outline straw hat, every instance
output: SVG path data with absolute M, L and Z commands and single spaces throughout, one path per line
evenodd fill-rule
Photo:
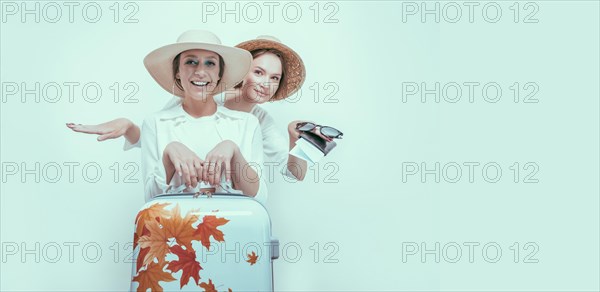
M 270 100 L 281 100 L 293 94 L 300 89 L 305 79 L 306 74 L 303 62 L 299 55 L 293 50 L 287 46 L 281 43 L 279 39 L 271 36 L 262 35 L 253 40 L 243 42 L 235 46 L 250 52 L 255 50 L 264 49 L 275 49 L 279 51 L 283 54 L 283 60 L 282 64 L 285 69 L 286 73 L 280 82 L 279 88 L 275 95 Z
M 194 49 L 199 49 L 211 51 L 220 55 L 225 64 L 223 73 L 219 83 L 213 94 L 215 95 L 233 87 L 243 79 L 250 69 L 252 58 L 251 54 L 247 51 L 237 48 L 222 45 L 220 40 L 216 35 L 211 32 L 203 30 L 189 30 L 180 35 L 176 43 L 161 47 L 149 53 L 144 59 L 144 65 L 150 74 L 162 88 L 176 96 L 184 97 L 184 92 L 175 84 L 173 68 L 172 64 L 175 57 L 182 52 Z

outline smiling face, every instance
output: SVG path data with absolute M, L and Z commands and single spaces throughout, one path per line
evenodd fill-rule
M 271 52 L 266 52 L 256 56 L 253 59 L 250 71 L 246 76 L 243 82 L 243 98 L 248 102 L 260 104 L 270 100 L 277 91 L 283 74 L 282 72 L 283 68 L 281 60 L 277 55 Z
M 222 75 L 222 70 L 223 64 L 222 60 L 218 54 L 214 52 L 205 50 L 196 49 L 183 52 L 174 59 L 174 67 L 178 66 L 175 71 L 175 77 L 177 86 L 185 92 L 186 97 L 190 97 L 194 100 L 206 100 L 206 98 L 211 97 L 217 86 Z

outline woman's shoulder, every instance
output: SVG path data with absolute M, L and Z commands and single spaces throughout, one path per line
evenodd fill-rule
M 268 113 L 268 111 L 258 105 L 254 106 L 254 107 L 250 113 L 256 117 L 261 125 L 262 126 L 274 124 L 274 120 L 272 116 Z

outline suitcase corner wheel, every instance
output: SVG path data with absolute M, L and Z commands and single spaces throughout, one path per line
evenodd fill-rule
M 214 194 L 210 196 L 196 196 L 192 194 L 162 195 L 145 204 L 138 213 L 135 219 L 133 264 L 132 265 L 131 291 L 179 291 L 273 291 L 273 260 L 279 258 L 279 240 L 271 235 L 271 222 L 265 207 L 253 199 L 244 195 L 226 194 Z

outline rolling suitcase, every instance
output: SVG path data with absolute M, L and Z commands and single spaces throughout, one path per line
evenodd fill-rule
M 133 266 L 132 270 L 131 291 L 183 291 L 273 291 L 273 274 L 272 261 L 279 257 L 279 242 L 271 234 L 271 224 L 269 216 L 264 206 L 251 198 L 237 194 L 218 194 L 197 196 L 193 194 L 162 195 L 145 204 L 137 215 L 135 221 Z

